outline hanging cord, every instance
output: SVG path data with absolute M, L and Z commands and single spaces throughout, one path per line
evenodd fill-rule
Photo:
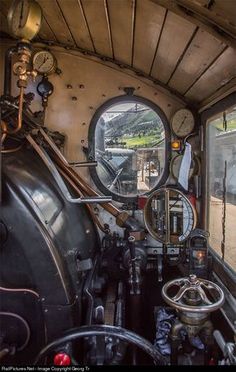
M 227 161 L 225 161 L 224 168 L 223 187 L 223 193 L 222 204 L 223 208 L 222 213 L 222 238 L 221 245 L 222 259 L 224 262 L 225 254 L 225 241 L 226 219 L 226 202 L 227 196 L 226 198 L 227 190 L 226 186 L 227 172 Z
M 227 131 L 227 125 L 226 112 L 223 112 L 223 127 L 224 131 Z

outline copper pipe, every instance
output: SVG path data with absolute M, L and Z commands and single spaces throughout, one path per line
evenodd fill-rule
M 66 167 L 53 153 L 53 158 L 60 168 L 62 170 L 63 170 L 87 196 L 101 196 L 89 186 L 74 170 L 68 167 Z M 104 209 L 115 217 L 116 217 L 120 215 L 120 210 L 110 203 L 102 203 L 101 205 Z
M 14 129 L 11 130 L 6 127 L 5 130 L 3 128 L 3 134 L 14 134 L 18 132 L 22 127 L 22 118 L 23 104 L 24 92 L 24 88 L 22 87 L 20 87 L 19 104 L 18 110 L 17 125 Z M 1 124 L 2 126 L 2 121 Z
M 71 179 L 63 170 L 58 167 L 57 168 L 58 170 L 61 174 L 75 191 L 79 194 L 80 197 L 83 197 L 84 195 L 81 191 Z M 86 206 L 89 211 L 91 215 L 91 217 L 93 221 L 98 227 L 101 231 L 105 233 L 106 231 L 106 230 L 102 225 L 98 218 L 97 217 L 94 213 L 93 209 L 92 209 L 91 205 L 86 204 Z

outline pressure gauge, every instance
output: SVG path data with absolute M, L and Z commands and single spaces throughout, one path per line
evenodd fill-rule
M 192 113 L 189 109 L 179 109 L 174 115 L 171 121 L 172 130 L 175 135 L 181 138 L 183 138 L 189 135 L 194 130 L 195 122 L 194 117 Z
M 14 37 L 21 38 L 27 40 L 31 40 L 36 36 L 40 29 L 42 18 L 42 12 L 41 8 L 37 2 L 33 0 L 14 0 L 10 9 L 8 13 L 8 23 L 10 31 Z
M 33 69 L 37 71 L 39 74 L 44 75 L 48 75 L 52 73 L 56 70 L 57 64 L 56 59 L 52 53 L 46 50 L 42 50 L 38 52 L 33 56 Z
M 170 171 L 174 179 L 175 178 L 177 181 L 179 177 L 179 173 L 181 165 L 183 159 L 183 155 L 178 155 L 174 157 L 173 157 L 170 164 Z M 199 173 L 200 169 L 200 162 L 197 156 L 194 155 L 192 159 L 189 171 L 188 179 L 191 179 L 191 177 Z

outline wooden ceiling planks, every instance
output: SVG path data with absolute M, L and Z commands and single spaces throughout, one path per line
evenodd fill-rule
M 89 31 L 80 0 L 57 0 L 59 6 L 63 14 L 68 26 L 69 24 L 70 31 L 78 47 L 89 50 L 94 51 L 94 48 Z
M 195 13 L 201 15 L 210 21 L 211 19 L 212 24 L 219 25 L 226 31 L 232 35 L 236 35 L 236 4 L 235 0 L 215 0 L 210 3 L 206 0 L 177 0 L 177 4 L 182 5 L 191 10 L 197 12 Z
M 58 42 L 64 45 L 71 45 L 109 57 L 134 67 L 153 77 L 193 101 L 199 102 L 205 100 L 214 95 L 218 89 L 227 86 L 227 82 L 231 83 L 236 75 L 235 66 L 236 52 L 226 46 L 227 42 L 222 42 L 227 37 L 216 37 L 217 33 L 207 32 L 205 27 L 198 30 L 196 24 L 189 22 L 184 15 L 176 15 L 175 8 L 171 11 L 173 3 L 169 0 L 37 0 L 43 10 L 44 16 L 39 36 L 41 40 Z M 221 15 L 221 24 L 226 22 L 232 28 L 236 27 L 236 0 L 215 0 L 209 10 L 203 6 L 207 4 L 207 0 L 176 0 L 176 4 L 182 2 L 199 8 L 203 12 L 207 11 L 214 20 Z M 0 0 L 0 17 L 1 29 L 5 34 L 8 30 L 6 18 L 12 0 Z
M 136 7 L 135 31 L 134 40 L 134 54 L 133 63 L 134 67 L 143 71 L 148 74 L 149 74 L 155 55 L 157 45 L 162 27 L 165 17 L 166 10 L 164 8 L 152 3 L 148 0 L 137 0 Z
M 5 32 L 6 33 L 10 32 L 9 31 L 7 22 L 5 14 L 0 10 L 0 19 L 1 31 Z
M 221 87 L 227 84 L 236 77 L 236 50 L 230 47 L 213 63 L 213 64 L 200 78 L 192 87 L 187 93 L 186 97 L 193 101 L 200 102 L 206 99 L 212 95 Z
M 95 50 L 99 54 L 113 58 L 113 54 L 109 22 L 106 5 L 106 0 L 82 0 L 81 2 L 88 25 L 89 25 L 90 33 L 92 37 Z
M 213 36 L 203 30 L 199 29 L 194 37 L 183 58 L 171 79 L 168 83 L 169 86 L 178 91 L 183 95 L 193 83 L 207 68 L 217 56 L 219 56 L 226 46 L 224 43 L 217 39 Z
M 42 19 L 42 23 L 41 28 L 38 35 L 40 38 L 41 39 L 49 41 L 55 41 L 57 40 L 55 35 L 50 27 L 44 17 Z
M 58 41 L 65 44 L 74 45 L 75 43 L 73 39 L 70 31 L 67 25 L 60 9 L 58 5 L 56 0 L 37 0 L 37 1 L 41 7 L 42 8 L 44 17 L 56 37 L 57 41 Z
M 12 1 L 6 0 L 0 0 L 0 10 L 4 16 L 7 16 L 9 8 L 10 8 L 11 2 Z
M 166 19 L 165 25 L 160 41 L 153 67 L 151 75 L 164 83 L 167 83 L 185 49 L 189 42 L 193 34 L 197 27 L 186 20 L 175 14 L 169 11 L 168 12 Z
M 132 64 L 133 37 L 134 22 L 135 10 L 135 0 L 121 0 L 117 1 L 111 0 L 107 0 L 108 13 L 110 22 L 112 42 L 113 46 L 114 56 L 115 59 L 130 65 Z

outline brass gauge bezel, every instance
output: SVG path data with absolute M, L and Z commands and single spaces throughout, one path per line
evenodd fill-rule
M 39 50 L 41 51 L 37 51 L 33 56 L 33 62 L 32 60 L 33 65 L 33 69 L 37 71 L 38 74 L 47 76 L 55 72 L 55 71 L 57 67 L 57 62 L 56 58 L 52 52 L 48 50 Z M 45 62 L 41 61 L 39 67 L 37 64 L 39 59 L 41 55 L 44 55 L 44 61 Z M 52 64 L 47 67 L 47 61 L 49 60 L 53 61 L 50 63 Z M 45 58 L 46 55 L 46 60 Z
M 14 37 L 30 41 L 36 36 L 40 29 L 42 21 L 42 10 L 40 6 L 36 1 L 32 0 L 14 0 L 10 8 L 8 13 L 7 18 L 9 29 L 11 33 Z M 21 21 L 23 10 L 24 12 L 24 6 L 26 10 L 24 23 L 25 24 L 21 25 Z
M 171 127 L 173 134 L 179 138 L 184 138 L 191 134 L 194 130 L 195 126 L 195 117 L 192 111 L 187 108 L 181 108 L 175 112 L 171 120 Z

